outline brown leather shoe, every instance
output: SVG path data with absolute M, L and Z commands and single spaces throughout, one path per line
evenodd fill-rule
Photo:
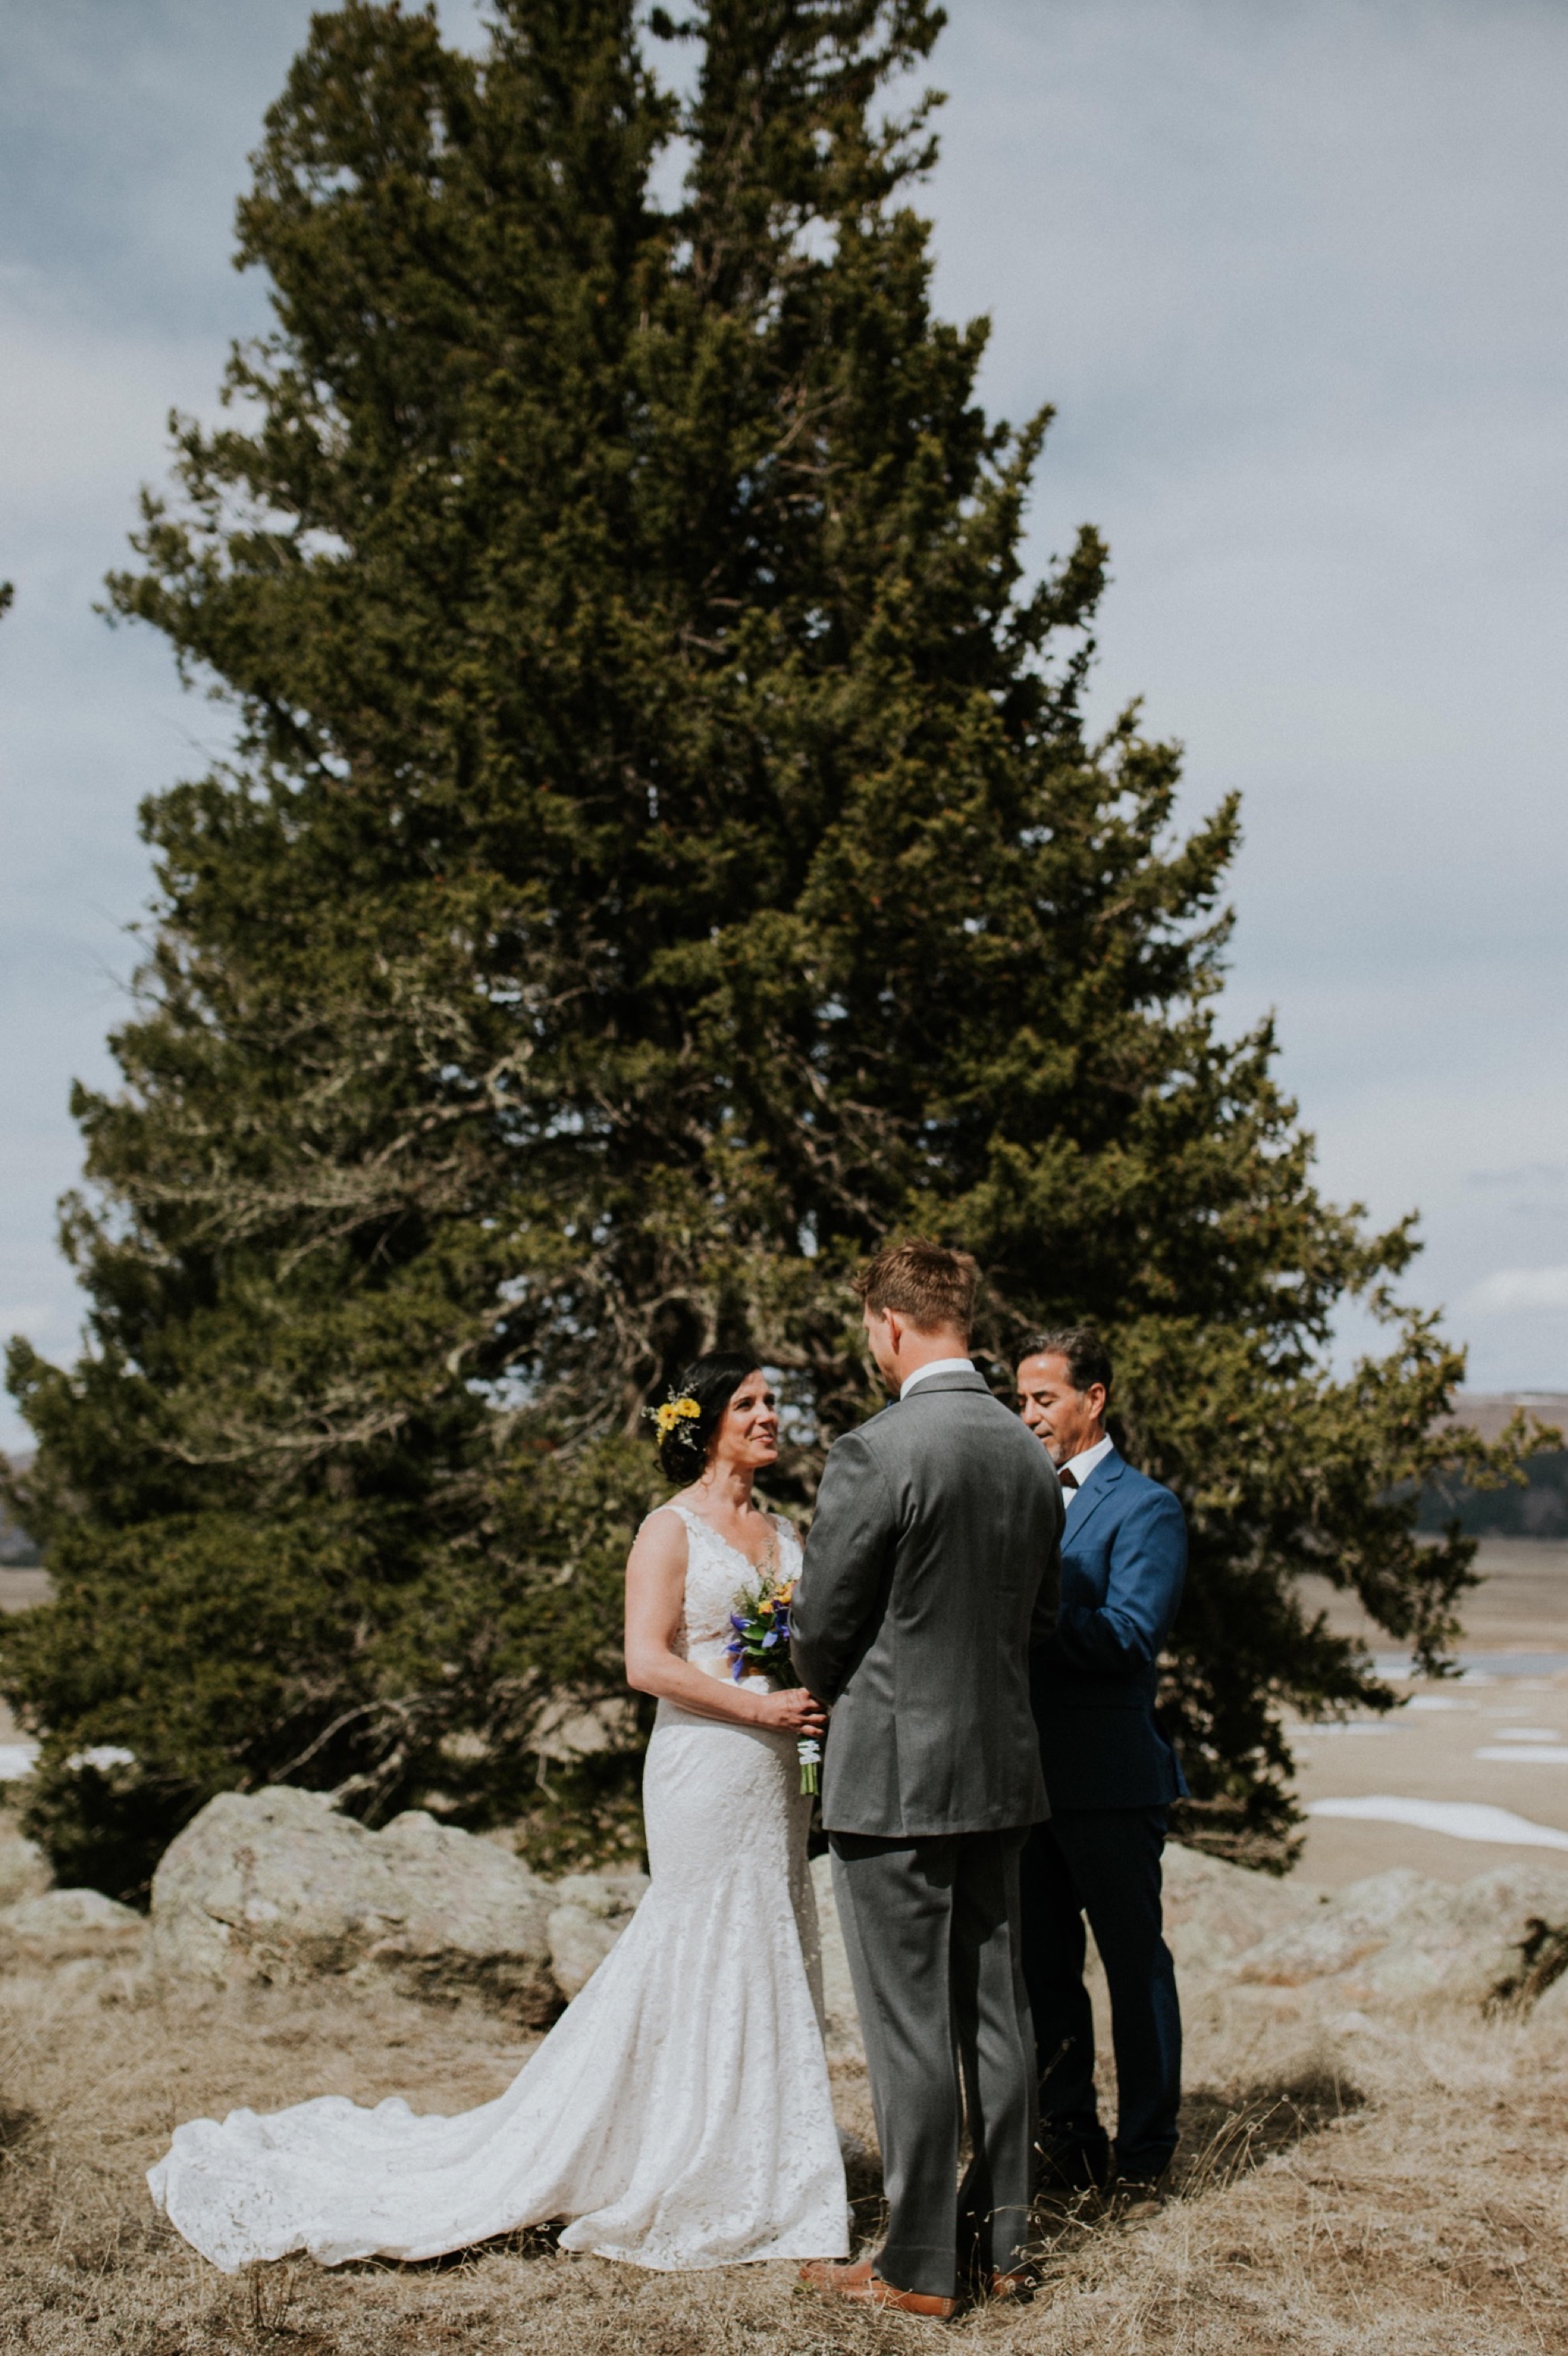
M 811 2288 L 832 2293 L 860 2302 L 942 2320 L 951 2319 L 958 2310 L 958 2299 L 902 2289 L 876 2275 L 871 2259 L 855 2262 L 811 2261 L 800 2269 L 800 2280 Z
M 1031 2270 L 1026 2267 L 1005 2273 L 993 2271 L 989 2278 L 988 2288 L 990 2297 L 995 2300 L 1025 2302 L 1032 2297 L 1038 2285 Z

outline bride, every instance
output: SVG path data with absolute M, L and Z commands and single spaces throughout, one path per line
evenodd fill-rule
M 642 1783 L 651 1888 L 621 1939 L 500 2098 L 456 2116 L 417 2115 L 397 2096 L 370 2111 L 335 2095 L 262 2116 L 245 2109 L 182 2126 L 148 2179 L 155 2201 L 190 2244 L 225 2270 L 302 2249 L 328 2265 L 375 2254 L 422 2260 L 532 2223 L 567 2218 L 561 2246 L 663 2270 L 846 2254 L 845 2188 L 822 2038 L 820 1957 L 805 1847 L 811 1803 L 800 1795 L 796 1740 L 823 1728 L 816 1702 L 755 1675 L 733 1684 L 725 1650 L 735 1596 L 761 1573 L 796 1574 L 800 1550 L 791 1529 L 754 1505 L 753 1478 L 778 1457 L 778 1415 L 766 1378 L 742 1356 L 712 1355 L 697 1360 L 657 1419 L 663 1471 L 691 1484 L 641 1525 L 627 1569 L 626 1655 L 628 1681 L 659 1700 Z

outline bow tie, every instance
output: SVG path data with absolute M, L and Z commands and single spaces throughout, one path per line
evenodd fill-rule
M 1063 1489 L 1075 1490 L 1079 1486 L 1079 1476 L 1069 1467 L 1063 1467 L 1058 1473 L 1058 1479 Z

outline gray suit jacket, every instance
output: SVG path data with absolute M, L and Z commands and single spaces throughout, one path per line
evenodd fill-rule
M 974 1373 L 934 1376 L 831 1449 L 791 1612 L 793 1661 L 804 1685 L 833 1711 L 823 1774 L 823 1821 L 829 1831 L 900 1837 L 1024 1826 L 1048 1815 L 1029 1698 L 1028 1654 L 1056 1622 L 1063 1510 L 1058 1482 L 1040 1443 Z

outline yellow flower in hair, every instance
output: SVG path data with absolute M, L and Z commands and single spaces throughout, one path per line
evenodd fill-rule
M 667 1400 L 651 1412 L 660 1440 L 666 1439 L 681 1420 L 700 1419 L 702 1410 L 698 1402 L 690 1394 L 677 1398 Z

